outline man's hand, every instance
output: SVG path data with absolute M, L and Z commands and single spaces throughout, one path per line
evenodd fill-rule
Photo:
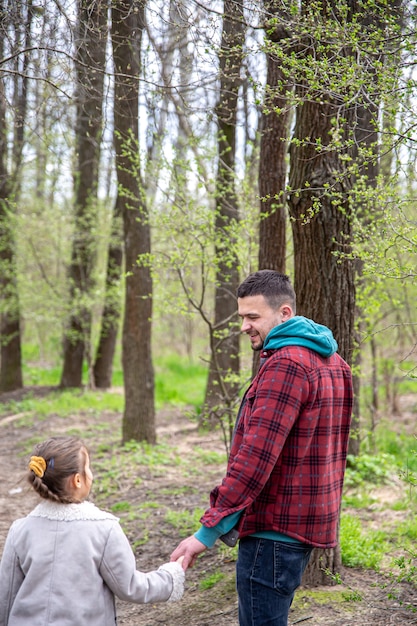
M 182 566 L 184 570 L 194 565 L 198 555 L 206 550 L 206 546 L 192 535 L 180 543 L 171 555 L 170 560 L 175 561 L 183 556 Z

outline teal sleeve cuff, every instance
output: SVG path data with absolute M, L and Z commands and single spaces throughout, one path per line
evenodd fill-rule
M 234 527 L 235 527 L 243 511 L 241 510 L 223 518 L 216 526 L 209 528 L 203 525 L 200 528 L 194 535 L 194 536 L 208 548 L 212 548 L 217 540 L 221 535 L 225 534 Z
M 216 527 L 208 528 L 202 525 L 198 531 L 193 535 L 208 548 L 212 548 L 217 540 L 221 533 L 218 533 Z

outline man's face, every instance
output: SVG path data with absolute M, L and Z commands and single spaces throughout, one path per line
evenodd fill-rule
M 287 320 L 294 315 L 291 308 L 287 304 L 282 305 L 278 310 L 272 309 L 263 295 L 258 295 L 254 296 L 249 296 L 242 298 L 238 298 L 238 313 L 242 321 L 241 332 L 248 334 L 253 351 L 258 351 L 262 349 L 267 334 L 276 326 Z

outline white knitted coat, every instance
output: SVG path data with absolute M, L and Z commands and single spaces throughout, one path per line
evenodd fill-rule
M 168 563 L 149 573 L 137 572 L 134 554 L 117 518 L 88 502 L 77 504 L 59 504 L 44 500 L 28 516 L 13 523 L 7 537 L 0 565 L 0 626 L 113 626 L 117 623 L 114 597 L 137 603 L 144 603 L 181 599 L 184 587 L 184 572 L 178 563 Z

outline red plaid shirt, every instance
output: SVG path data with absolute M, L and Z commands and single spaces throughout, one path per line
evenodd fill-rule
M 337 353 L 326 359 L 306 347 L 287 346 L 278 350 L 264 351 L 261 356 L 264 360 L 243 399 L 238 416 L 226 474 L 221 484 L 211 492 L 210 507 L 200 521 L 207 527 L 214 527 L 224 517 L 236 511 L 245 509 L 239 523 L 240 538 L 261 531 L 275 531 L 320 548 L 334 547 L 337 542 L 337 532 L 353 400 L 351 372 L 349 367 Z

